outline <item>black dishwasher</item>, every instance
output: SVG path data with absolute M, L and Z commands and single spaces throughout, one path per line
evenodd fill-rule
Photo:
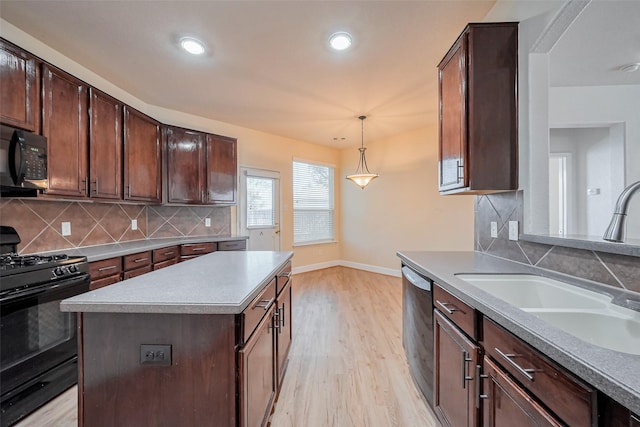
M 403 294 L 403 345 L 412 377 L 419 388 L 429 403 L 433 408 L 434 392 L 434 353 L 432 284 L 431 280 L 419 274 L 410 268 L 403 265 L 402 270 Z

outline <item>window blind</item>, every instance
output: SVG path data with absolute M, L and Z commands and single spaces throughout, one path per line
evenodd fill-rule
M 275 219 L 274 204 L 274 179 L 261 177 L 247 176 L 246 184 L 247 186 L 247 228 L 273 227 Z
M 334 168 L 329 166 L 293 161 L 293 190 L 294 230 L 294 244 L 330 241 L 334 241 Z

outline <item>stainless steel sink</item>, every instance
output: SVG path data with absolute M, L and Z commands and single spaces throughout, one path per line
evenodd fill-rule
M 544 277 L 532 275 L 468 274 L 457 274 L 458 278 L 512 305 L 530 313 L 556 327 L 594 345 L 616 351 L 632 354 L 640 355 L 640 312 L 613 304 L 610 296 Z

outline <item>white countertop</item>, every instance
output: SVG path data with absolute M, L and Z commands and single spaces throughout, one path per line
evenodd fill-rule
M 202 314 L 240 314 L 286 263 L 293 256 L 293 252 L 243 251 L 221 251 L 208 254 L 102 288 L 61 301 L 61 311 L 76 312 Z

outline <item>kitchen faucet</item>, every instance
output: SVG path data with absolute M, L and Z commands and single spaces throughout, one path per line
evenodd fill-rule
M 631 198 L 640 188 L 640 180 L 626 187 L 622 192 L 617 200 L 614 212 L 610 223 L 605 232 L 603 239 L 612 242 L 623 242 L 625 237 L 625 224 L 628 207 L 628 204 Z

